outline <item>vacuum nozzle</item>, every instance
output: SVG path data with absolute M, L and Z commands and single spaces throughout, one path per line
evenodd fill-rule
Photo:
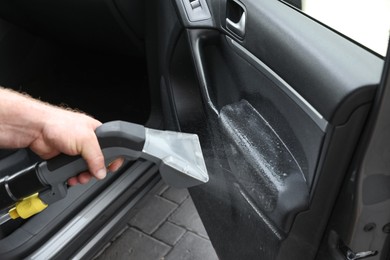
M 142 151 L 145 157 L 150 160 L 161 160 L 160 167 L 159 167 L 161 176 L 167 184 L 180 188 L 184 188 L 208 182 L 209 179 L 199 140 L 197 135 L 170 131 L 163 131 L 145 128 L 146 141 Z

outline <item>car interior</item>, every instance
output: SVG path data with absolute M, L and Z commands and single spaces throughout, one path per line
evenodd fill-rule
M 208 183 L 188 189 L 220 259 L 345 259 L 346 254 L 369 251 L 377 259 L 385 259 L 389 254 L 387 235 L 378 228 L 371 232 L 360 231 L 368 222 L 380 227 L 386 224 L 390 197 L 381 183 L 383 178 L 373 173 L 366 184 L 366 173 L 360 171 L 360 161 L 356 161 L 358 148 L 363 149 L 362 137 L 367 134 L 367 126 L 385 78 L 382 74 L 385 62 L 384 57 L 301 12 L 301 1 L 255 0 L 177 0 L 165 1 L 115 0 L 78 1 L 70 0 L 4 1 L 0 2 L 0 85 L 20 91 L 46 102 L 82 111 L 104 122 L 123 120 L 158 129 L 194 133 L 199 136 L 210 179 Z M 101 181 L 70 187 L 66 198 L 51 205 L 47 209 L 27 220 L 8 221 L 0 226 L 0 257 L 6 259 L 50 259 L 91 258 L 115 235 L 134 212 L 134 206 L 161 180 L 157 167 L 147 160 L 127 161 L 118 172 Z M 0 174 L 4 176 L 22 169 L 39 159 L 27 149 L 1 151 Z M 374 206 L 378 216 L 359 209 L 373 210 Z
M 160 110 L 153 107 L 146 57 L 145 7 L 142 1 L 103 1 L 80 4 L 76 1 L 65 1 L 54 3 L 48 1 L 34 2 L 2 2 L 0 9 L 0 57 L 0 85 L 20 91 L 45 102 L 84 112 L 103 122 L 122 120 L 157 128 L 162 128 Z M 87 209 L 93 201 L 98 201 L 104 214 L 100 214 L 99 219 L 89 216 L 89 222 L 80 238 L 80 232 L 75 232 L 73 239 L 68 240 L 69 244 L 61 242 L 61 246 L 68 244 L 56 253 L 66 259 L 82 244 L 87 242 L 99 227 L 122 211 L 125 205 L 131 208 L 158 180 L 157 170 L 151 163 L 140 160 L 126 162 L 119 172 L 111 175 L 101 182 L 92 181 L 88 184 L 69 188 L 67 197 L 33 218 L 27 220 L 19 219 L 6 222 L 0 226 L 0 254 L 2 259 L 19 259 L 32 253 L 57 232 L 76 215 Z M 2 149 L 1 176 L 14 173 L 32 164 L 40 159 L 27 149 L 13 150 Z M 128 179 L 123 179 L 123 172 L 131 172 Z M 110 193 L 111 199 L 105 203 L 103 202 Z M 157 112 L 152 117 L 152 110 Z M 111 201 L 116 201 L 114 206 Z

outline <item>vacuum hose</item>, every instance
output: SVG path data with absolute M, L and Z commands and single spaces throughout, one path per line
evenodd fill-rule
M 29 167 L 29 168 L 22 170 L 10 176 L 7 176 L 0 180 L 0 209 L 4 209 L 8 208 L 12 206 L 17 202 L 35 193 L 40 192 L 50 187 L 42 183 L 36 173 L 37 164 Z
M 164 131 L 147 128 L 141 125 L 123 121 L 111 121 L 98 127 L 95 132 L 107 165 L 119 157 L 131 160 L 142 158 L 156 163 L 159 167 L 159 171 L 163 179 L 167 184 L 177 188 L 186 188 L 207 182 L 209 178 L 207 172 L 199 140 L 197 135 L 170 131 Z M 7 214 L 12 218 L 17 217 L 30 216 L 42 210 L 48 205 L 65 197 L 68 189 L 67 180 L 88 169 L 86 162 L 81 156 L 69 156 L 62 154 L 51 159 L 37 163 L 10 176 L 7 176 L 0 180 L 0 211 L 9 210 Z

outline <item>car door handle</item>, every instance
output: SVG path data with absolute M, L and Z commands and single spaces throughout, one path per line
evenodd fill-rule
M 226 18 L 226 25 L 229 30 L 241 38 L 243 38 L 245 34 L 245 30 L 246 16 L 244 11 L 239 21 L 235 23 L 236 22 L 234 22 L 228 18 Z
M 236 1 L 230 0 L 228 3 L 227 7 L 226 28 L 229 30 L 235 35 L 240 38 L 243 38 L 245 34 L 246 20 L 246 12 L 244 7 Z

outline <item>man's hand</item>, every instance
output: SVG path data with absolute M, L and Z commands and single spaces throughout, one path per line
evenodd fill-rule
M 83 113 L 67 109 L 54 106 L 34 99 L 26 95 L 6 89 L 0 88 L 0 147 L 5 148 L 21 148 L 28 147 L 39 156 L 43 159 L 49 159 L 62 153 L 73 156 L 80 155 L 84 158 L 88 166 L 89 171 L 81 173 L 79 175 L 68 180 L 68 185 L 74 185 L 78 183 L 85 184 L 93 177 L 100 179 L 106 178 L 107 170 L 113 172 L 119 169 L 123 163 L 123 159 L 119 158 L 114 161 L 106 168 L 103 155 L 101 150 L 94 130 L 103 123 Z

